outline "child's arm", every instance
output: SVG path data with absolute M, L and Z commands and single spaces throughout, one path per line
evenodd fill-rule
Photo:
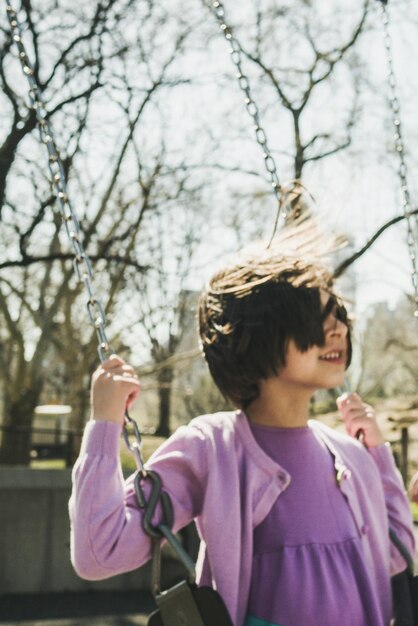
M 92 419 L 86 427 L 81 451 L 73 471 L 73 490 L 69 505 L 71 522 L 71 554 L 73 565 L 81 577 L 89 579 L 101 579 L 135 569 L 151 557 L 151 541 L 142 528 L 142 512 L 138 508 L 132 477 L 124 483 L 119 458 L 119 443 L 125 408 L 136 396 L 139 390 L 139 382 L 132 369 L 117 357 L 113 357 L 98 368 L 93 376 L 91 397 Z M 156 452 L 152 467 L 160 473 L 165 489 L 172 497 L 176 530 L 186 525 L 198 514 L 205 473 L 205 461 L 201 434 L 194 428 L 182 428 Z M 150 485 L 146 484 L 143 491 L 148 495 Z M 156 523 L 161 513 L 157 509 Z
M 342 396 L 336 401 L 349 435 L 357 437 L 361 434 L 362 440 L 378 467 L 383 486 L 388 518 L 389 527 L 393 529 L 413 556 L 415 550 L 415 545 L 410 506 L 400 473 L 397 469 L 388 444 L 386 444 L 382 433 L 377 423 L 374 408 L 364 402 L 356 393 L 349 393 Z M 406 565 L 403 558 L 395 547 L 391 544 L 391 573 L 394 574 L 405 569 Z

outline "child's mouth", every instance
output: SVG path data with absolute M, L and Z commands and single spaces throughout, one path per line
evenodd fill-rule
M 343 362 L 343 351 L 339 350 L 337 351 L 332 351 L 325 354 L 319 357 L 319 359 L 325 361 L 333 363 L 339 363 Z

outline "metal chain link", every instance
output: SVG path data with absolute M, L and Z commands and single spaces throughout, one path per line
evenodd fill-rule
M 402 209 L 407 225 L 407 239 L 408 251 L 411 263 L 411 277 L 413 290 L 414 308 L 414 316 L 418 321 L 418 278 L 417 255 L 418 249 L 417 237 L 414 233 L 413 213 L 406 160 L 406 153 L 402 130 L 400 115 L 400 105 L 394 68 L 392 48 L 392 40 L 389 27 L 389 16 L 387 8 L 387 0 L 378 0 L 381 5 L 381 13 L 384 36 L 384 42 L 388 68 L 388 74 L 389 98 L 394 129 L 395 149 L 398 156 L 399 162 L 398 174 L 401 186 L 402 198 Z
M 237 70 L 237 78 L 239 86 L 245 96 L 245 102 L 246 108 L 254 123 L 254 128 L 256 140 L 263 151 L 264 163 L 265 167 L 270 178 L 272 188 L 277 200 L 278 206 L 272 235 L 267 247 L 270 247 L 278 227 L 281 211 L 286 218 L 286 209 L 283 194 L 283 190 L 280 183 L 275 160 L 269 148 L 266 133 L 261 124 L 259 110 L 257 105 L 252 96 L 251 88 L 249 80 L 243 69 L 242 62 L 242 48 L 239 42 L 233 33 L 231 26 L 227 24 L 225 16 L 225 9 L 221 0 L 215 0 L 209 4 L 203 0 L 204 5 L 208 7 L 214 15 L 219 23 L 224 36 L 230 46 L 231 59 Z
M 36 115 L 41 139 L 48 151 L 48 165 L 53 186 L 68 238 L 71 243 L 74 255 L 73 266 L 78 280 L 83 283 L 88 297 L 86 305 L 88 317 L 91 324 L 95 329 L 98 341 L 98 353 L 101 362 L 105 361 L 112 353 L 106 334 L 106 317 L 102 306 L 94 291 L 93 282 L 93 273 L 90 260 L 84 249 L 82 241 L 82 234 L 77 216 L 69 199 L 64 168 L 54 137 L 52 127 L 48 119 L 48 114 L 44 104 L 40 87 L 35 77 L 35 73 L 25 48 L 21 31 L 16 12 L 12 6 L 8 4 L 6 10 L 12 33 L 12 38 L 18 50 L 18 55 L 23 71 L 29 83 L 29 95 L 31 106 Z M 123 435 L 127 446 L 134 455 L 138 469 L 144 474 L 144 465 L 141 454 L 142 441 L 138 426 L 126 411 Z M 130 441 L 128 430 L 129 425 L 133 430 L 134 441 Z
M 414 316 L 418 319 L 418 270 L 416 257 L 417 247 L 412 220 L 412 208 L 407 175 L 407 168 L 405 158 L 405 151 L 399 114 L 400 108 L 393 63 L 391 39 L 388 26 L 389 22 L 387 10 L 387 0 L 379 0 L 381 4 L 385 37 L 385 46 L 387 55 L 389 71 L 388 79 L 390 88 L 390 101 L 393 117 L 393 123 L 395 131 L 396 150 L 399 158 L 399 169 L 398 173 L 400 178 L 403 197 L 403 211 L 407 224 L 407 244 L 412 267 L 411 277 L 414 294 Z M 266 134 L 260 122 L 259 110 L 252 96 L 249 80 L 242 68 L 242 47 L 225 20 L 225 8 L 221 0 L 215 0 L 208 6 L 215 16 L 226 39 L 230 45 L 231 58 L 238 71 L 237 77 L 239 86 L 245 95 L 245 102 L 247 110 L 254 121 L 256 140 L 263 150 L 265 167 L 271 179 L 271 183 L 278 202 L 278 209 L 272 235 L 268 247 L 270 247 L 278 226 L 281 209 L 284 205 L 283 196 L 283 190 L 280 184 L 275 161 L 268 146 Z
M 93 274 L 91 264 L 84 250 L 79 222 L 69 199 L 64 169 L 54 137 L 51 125 L 48 120 L 48 115 L 43 100 L 40 88 L 36 80 L 33 67 L 28 57 L 23 42 L 22 33 L 18 22 L 17 15 L 12 6 L 8 5 L 6 9 L 12 31 L 13 41 L 18 49 L 20 61 L 25 75 L 30 85 L 29 94 L 32 109 L 35 111 L 41 139 L 48 151 L 48 165 L 53 186 L 68 238 L 71 243 L 74 255 L 73 265 L 78 280 L 84 283 L 88 297 L 86 305 L 89 319 L 92 325 L 96 330 L 99 343 L 98 353 L 102 362 L 110 355 L 110 349 L 105 330 L 106 319 L 102 306 L 94 294 L 93 283 Z

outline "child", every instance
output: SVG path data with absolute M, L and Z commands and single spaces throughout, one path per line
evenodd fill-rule
M 389 525 L 412 553 L 414 549 L 411 516 L 403 486 L 372 409 L 355 394 L 343 394 L 337 403 L 348 434 L 344 436 L 313 420 L 308 420 L 308 407 L 315 390 L 340 387 L 351 358 L 350 326 L 345 308 L 333 290 L 332 279 L 324 268 L 293 257 L 260 253 L 252 258 L 245 258 L 215 275 L 199 301 L 200 340 L 212 377 L 222 393 L 232 401 L 238 410 L 199 417 L 181 428 L 154 453 L 147 466 L 158 472 L 173 502 L 175 531 L 195 520 L 202 541 L 197 566 L 199 584 L 213 586 L 223 597 L 235 626 L 389 626 L 392 611 L 390 576 L 406 568 L 403 559 L 389 543 Z M 74 469 L 74 488 L 70 503 L 73 565 L 81 577 L 96 580 L 137 568 L 151 557 L 150 538 L 143 532 L 132 479 L 123 482 L 118 456 L 119 438 L 125 409 L 137 396 L 140 386 L 132 368 L 115 355 L 99 367 L 92 378 L 92 419 L 87 426 L 79 458 Z M 355 439 L 361 431 L 363 444 Z

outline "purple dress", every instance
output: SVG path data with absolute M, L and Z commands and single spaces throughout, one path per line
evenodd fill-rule
M 277 428 L 251 424 L 251 430 L 260 447 L 292 476 L 290 485 L 276 501 L 267 517 L 254 531 L 254 548 L 251 589 L 245 626 L 352 626 L 385 626 L 374 585 L 370 583 L 370 577 L 360 538 L 350 509 L 336 482 L 333 459 L 328 449 L 311 428 Z

